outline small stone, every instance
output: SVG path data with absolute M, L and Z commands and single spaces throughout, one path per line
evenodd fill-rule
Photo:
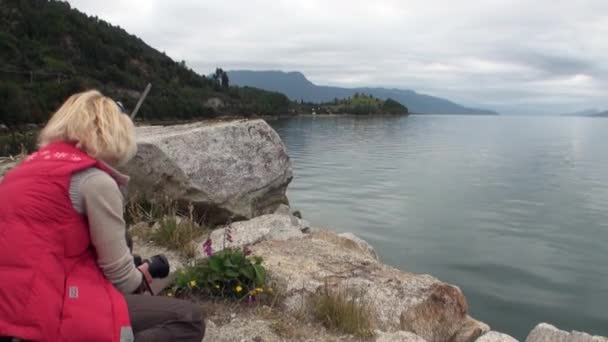
M 295 211 L 293 211 L 292 215 L 300 219 L 302 219 L 302 216 L 301 211 L 297 210 Z
M 254 342 L 263 342 L 263 339 L 259 336 L 255 336 L 253 339 Z
M 236 318 L 236 313 L 231 313 L 230 318 L 231 316 L 231 320 L 232 319 Z
M 274 214 L 281 215 L 290 215 L 290 207 L 284 204 L 280 204 L 276 210 L 275 209 Z

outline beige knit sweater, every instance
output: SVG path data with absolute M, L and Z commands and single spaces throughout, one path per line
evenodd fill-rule
M 142 273 L 134 266 L 133 257 L 127 245 L 126 238 L 126 225 L 123 217 L 124 199 L 119 187 L 114 179 L 105 172 L 93 167 L 75 174 L 72 178 L 70 186 L 70 197 L 73 207 L 80 213 L 86 216 L 89 225 L 91 240 L 97 254 L 97 262 L 105 275 L 122 293 L 129 294 L 138 289 L 142 282 Z M 128 180 L 128 178 L 116 171 L 113 176 Z

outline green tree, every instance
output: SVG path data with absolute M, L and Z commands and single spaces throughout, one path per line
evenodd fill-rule
M 227 73 L 223 71 L 222 70 L 221 81 L 221 85 L 223 89 L 228 89 L 229 87 L 229 78 Z
M 14 126 L 28 121 L 30 119 L 26 116 L 20 115 L 25 104 L 25 101 L 23 93 L 20 87 L 12 83 L 2 82 L 0 85 L 0 107 L 0 122 L 9 126 Z
M 383 103 L 382 107 L 382 111 L 387 114 L 408 114 L 408 109 L 400 103 L 396 101 L 389 98 Z

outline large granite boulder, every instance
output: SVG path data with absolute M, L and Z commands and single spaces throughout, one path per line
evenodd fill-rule
M 287 204 L 286 189 L 292 178 L 292 168 L 285 146 L 276 132 L 264 120 L 240 120 L 228 122 L 204 123 L 170 126 L 149 126 L 137 128 L 138 153 L 123 170 L 131 176 L 129 196 L 140 196 L 148 199 L 156 197 L 167 197 L 185 205 L 192 203 L 198 217 L 212 224 L 222 223 L 231 220 L 242 220 L 273 212 L 281 204 Z
M 581 332 L 574 331 L 569 333 L 570 332 L 563 331 L 547 323 L 541 323 L 534 328 L 527 337 L 526 342 L 608 342 L 608 338 L 598 336 L 594 336 Z
M 351 239 L 350 235 L 343 236 L 330 232 L 320 231 L 297 238 L 278 241 L 274 240 L 263 240 L 252 247 L 254 254 L 263 257 L 265 265 L 274 280 L 283 288 L 285 293 L 284 310 L 297 314 L 304 307 L 307 296 L 318 291 L 325 286 L 330 290 L 345 290 L 351 293 L 361 293 L 370 302 L 371 314 L 378 329 L 385 332 L 407 331 L 417 335 L 427 342 L 471 342 L 490 330 L 488 326 L 471 318 L 468 314 L 468 307 L 465 297 L 457 287 L 444 283 L 429 275 L 420 275 L 404 272 L 379 262 L 374 251 Z

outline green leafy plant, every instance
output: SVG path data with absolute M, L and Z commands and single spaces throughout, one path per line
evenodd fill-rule
M 250 256 L 248 248 L 242 249 L 227 248 L 210 256 L 206 259 L 198 260 L 194 265 L 186 267 L 177 274 L 173 290 L 176 295 L 187 293 L 208 295 L 212 297 L 229 298 L 247 298 L 252 301 L 259 295 L 265 292 L 273 292 L 272 288 L 266 287 L 267 273 L 262 263 L 262 257 Z

